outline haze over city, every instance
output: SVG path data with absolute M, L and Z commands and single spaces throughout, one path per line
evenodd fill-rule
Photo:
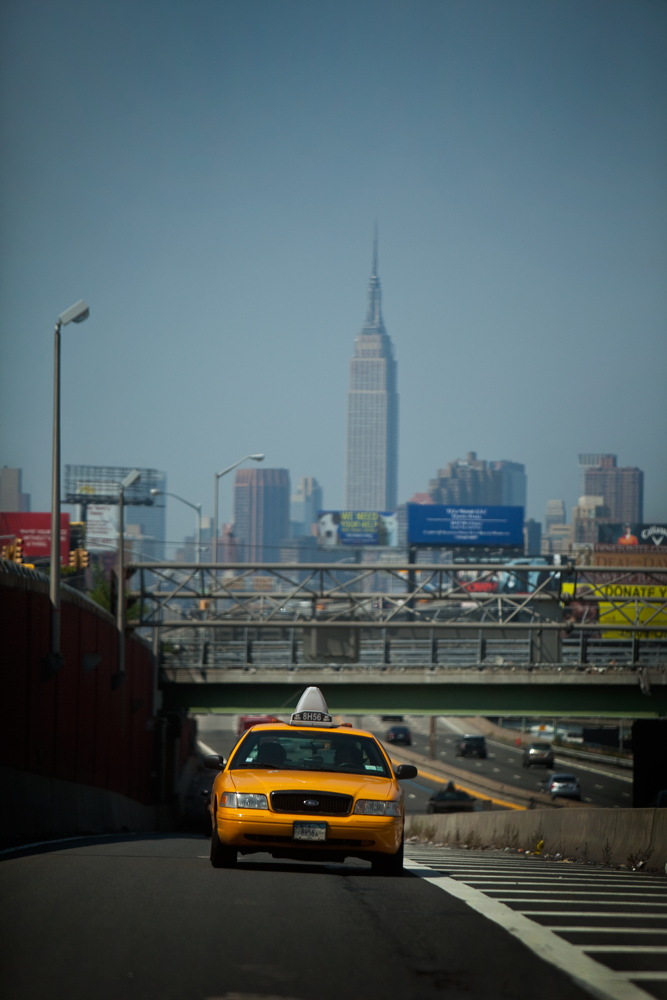
M 523 462 L 528 478 L 527 516 L 543 521 L 547 499 L 564 498 L 569 514 L 579 495 L 579 452 L 610 453 L 645 472 L 644 520 L 667 518 L 666 272 L 667 268 L 667 7 L 659 2 L 484 0 L 477 2 L 346 2 L 123 2 L 22 0 L 5 4 L 0 15 L 3 131 L 0 464 L 21 468 L 33 511 L 50 509 L 54 321 L 80 297 L 91 307 L 86 324 L 64 328 L 62 354 L 62 463 L 148 467 L 166 472 L 168 489 L 213 512 L 214 473 L 249 453 L 264 452 L 266 467 L 289 469 L 293 490 L 303 475 L 318 478 L 327 508 L 342 508 L 347 368 L 364 319 L 376 221 L 384 322 L 395 348 L 399 392 L 398 503 L 425 489 L 440 468 L 474 450 L 481 459 Z M 168 540 L 193 532 L 193 512 L 175 502 L 168 507 Z M 221 522 L 231 520 L 233 475 L 221 480 Z

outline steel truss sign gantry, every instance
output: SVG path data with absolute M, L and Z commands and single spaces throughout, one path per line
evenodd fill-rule
M 549 566 L 539 564 L 459 563 L 455 564 L 243 563 L 141 563 L 128 566 L 128 576 L 139 572 L 139 584 L 129 595 L 136 600 L 134 624 L 140 627 L 179 628 L 261 627 L 290 625 L 325 630 L 344 626 L 349 629 L 433 629 L 435 625 L 474 630 L 497 629 L 527 631 L 531 628 L 573 634 L 640 634 L 647 638 L 667 638 L 667 568 Z M 599 621 L 599 606 L 614 611 Z M 641 575 L 642 585 L 633 583 Z

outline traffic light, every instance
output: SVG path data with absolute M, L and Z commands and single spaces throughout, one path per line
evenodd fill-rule
M 14 546 L 14 561 L 18 563 L 22 563 L 23 559 L 23 538 L 16 538 Z
M 78 552 L 75 548 L 75 550 L 70 550 L 69 555 L 69 567 L 74 569 L 78 569 Z
M 4 560 L 8 559 L 10 546 L 8 545 L 3 545 L 0 549 L 0 558 Z
M 81 568 L 87 568 L 89 565 L 89 553 L 86 549 L 82 548 L 78 550 L 79 554 L 79 564 Z

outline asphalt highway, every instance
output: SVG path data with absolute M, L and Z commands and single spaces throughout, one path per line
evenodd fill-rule
M 547 962 L 526 944 L 462 900 L 412 873 L 398 879 L 373 875 L 365 862 L 323 865 L 274 861 L 264 854 L 243 859 L 236 870 L 214 870 L 208 862 L 208 842 L 203 836 L 141 836 L 69 842 L 5 857 L 0 867 L 0 987 L 4 1000 L 251 1000 L 385 1000 L 388 996 L 411 1000 L 527 1000 L 583 1000 L 591 995 L 570 979 L 565 969 Z
M 487 738 L 488 757 L 484 760 L 474 757 L 456 757 L 456 748 L 459 737 L 464 733 L 475 732 L 474 726 L 464 729 L 459 721 L 454 719 L 437 719 L 435 757 L 440 762 L 469 772 L 472 780 L 478 774 L 540 795 L 543 780 L 555 772 L 566 772 L 576 774 L 582 789 L 582 801 L 599 807 L 610 808 L 626 808 L 631 806 L 632 792 L 632 772 L 593 762 L 581 761 L 556 754 L 556 761 L 553 771 L 540 767 L 522 768 L 523 749 Z M 430 749 L 429 720 L 423 717 L 406 717 L 404 724 L 410 727 L 413 737 L 412 749 L 424 755 L 427 770 Z M 377 717 L 365 717 L 364 724 L 382 740 L 391 723 L 383 722 Z M 421 805 L 421 798 L 415 788 L 408 792 L 406 782 L 406 794 L 415 794 L 414 805 Z M 420 776 L 418 782 L 431 785 Z M 465 784 L 457 779 L 457 786 Z

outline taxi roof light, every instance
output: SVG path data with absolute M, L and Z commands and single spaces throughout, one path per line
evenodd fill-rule
M 289 724 L 303 726 L 333 727 L 337 726 L 329 712 L 324 696 L 318 687 L 312 686 L 306 689 L 299 700 L 295 711 L 291 716 Z

